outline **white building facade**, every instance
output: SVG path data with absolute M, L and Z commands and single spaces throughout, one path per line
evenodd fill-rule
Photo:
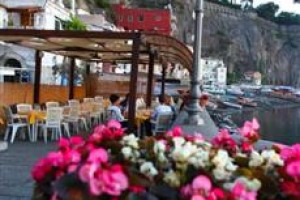
M 227 69 L 224 64 L 223 60 L 216 59 L 212 58 L 203 58 L 202 60 L 201 58 L 201 63 L 202 67 L 201 68 L 201 72 L 202 76 L 201 79 L 204 85 L 227 86 Z

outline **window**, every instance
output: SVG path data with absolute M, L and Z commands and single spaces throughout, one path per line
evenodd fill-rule
M 133 17 L 134 16 L 130 15 L 128 17 L 128 22 L 132 22 L 133 21 Z
M 62 23 L 60 19 L 56 17 L 55 20 L 55 30 L 62 30 Z
M 140 17 L 138 18 L 140 22 L 143 22 L 144 20 L 144 16 L 142 14 L 138 16 Z

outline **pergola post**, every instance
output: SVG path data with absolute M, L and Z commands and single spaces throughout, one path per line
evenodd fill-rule
M 70 66 L 69 79 L 69 99 L 73 99 L 74 97 L 74 84 L 75 68 L 76 63 L 75 60 L 76 62 L 75 58 L 71 58 Z
M 41 52 L 38 49 L 35 53 L 35 69 L 34 86 L 34 95 L 33 100 L 34 104 L 38 104 L 39 103 L 40 89 L 41 73 L 42 56 Z
M 86 68 L 86 74 L 87 76 L 90 75 L 90 71 L 91 65 L 90 63 L 87 63 Z
M 147 88 L 147 92 L 146 103 L 148 108 L 151 107 L 152 100 L 153 86 L 154 69 L 154 55 L 155 54 L 151 53 L 149 55 L 149 64 L 148 73 Z
M 134 129 L 135 121 L 136 107 L 137 87 L 138 71 L 139 53 L 141 40 L 140 33 L 137 33 L 134 38 L 133 40 L 132 53 L 132 62 L 130 79 L 130 83 L 129 94 L 130 94 L 129 99 L 129 108 L 128 115 L 129 125 L 128 129 L 131 133 Z
M 165 94 L 165 85 L 166 71 L 166 66 L 164 63 L 162 66 L 162 72 L 161 87 L 161 95 L 164 96 Z

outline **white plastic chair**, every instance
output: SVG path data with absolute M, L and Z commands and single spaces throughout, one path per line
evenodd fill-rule
M 95 102 L 95 99 L 93 98 L 84 98 L 83 101 L 84 103 L 88 103 L 89 102 L 90 103 Z
M 170 128 L 173 121 L 173 113 L 171 113 L 167 112 L 169 113 L 163 113 L 158 115 L 156 120 L 151 120 L 151 124 L 155 125 L 154 126 L 153 133 L 155 135 L 158 133 L 163 133 L 167 131 Z
M 61 137 L 62 137 L 62 131 L 61 126 L 63 126 L 65 130 L 68 137 L 70 137 L 70 135 L 68 123 L 64 122 L 63 121 L 63 108 L 59 107 L 51 107 L 47 109 L 47 115 L 46 120 L 44 124 L 39 124 L 39 126 L 41 126 L 43 130 L 43 134 L 44 142 L 47 143 L 47 133 L 48 129 L 52 129 L 52 139 L 57 139 Z M 53 130 L 55 130 L 55 135 L 53 135 Z
M 78 106 L 70 106 L 69 114 L 66 119 L 68 122 L 73 123 L 74 127 L 75 125 L 78 133 L 78 124 L 81 122 L 84 126 L 85 130 L 88 131 L 87 119 L 85 117 L 81 116 L 80 115 L 80 107 Z
M 68 101 L 69 106 L 73 107 L 74 106 L 78 106 L 79 108 L 80 104 L 79 100 L 73 99 Z
M 6 110 L 7 119 L 8 121 L 7 128 L 6 128 L 4 140 L 7 141 L 9 136 L 10 130 L 11 128 L 12 130 L 12 132 L 10 142 L 13 143 L 15 139 L 17 133 L 20 127 L 21 128 L 27 128 L 28 134 L 29 139 L 32 141 L 31 133 L 30 128 L 30 127 L 29 123 L 19 122 L 20 121 L 16 122 L 15 121 L 14 119 L 16 119 L 13 114 L 10 108 L 6 108 L 5 110 Z
M 17 104 L 17 112 L 20 113 L 25 113 L 33 111 L 32 110 L 32 105 L 28 104 Z
M 146 104 L 143 98 L 138 98 L 136 101 L 136 108 L 137 110 L 146 108 Z
M 46 106 L 47 110 L 49 108 L 55 107 L 59 107 L 59 102 L 46 102 Z
M 91 108 L 93 108 L 90 114 L 91 118 L 95 120 L 92 122 L 96 123 L 94 122 L 96 121 L 99 125 L 102 120 L 102 118 L 104 111 L 104 107 L 103 109 L 102 103 L 96 102 L 95 101 L 92 105 L 93 107 Z
M 94 98 L 96 102 L 101 102 L 102 103 L 104 98 L 102 97 L 104 96 L 97 96 Z

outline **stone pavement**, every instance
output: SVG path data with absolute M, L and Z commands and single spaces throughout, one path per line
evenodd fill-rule
M 33 187 L 33 181 L 31 178 L 31 171 L 32 167 L 39 158 L 43 157 L 50 151 L 56 149 L 55 143 L 51 143 L 45 144 L 43 142 L 31 143 L 27 141 L 23 142 L 16 141 L 14 144 L 9 144 L 8 149 L 0 153 L 0 200 L 30 200 L 32 195 Z

